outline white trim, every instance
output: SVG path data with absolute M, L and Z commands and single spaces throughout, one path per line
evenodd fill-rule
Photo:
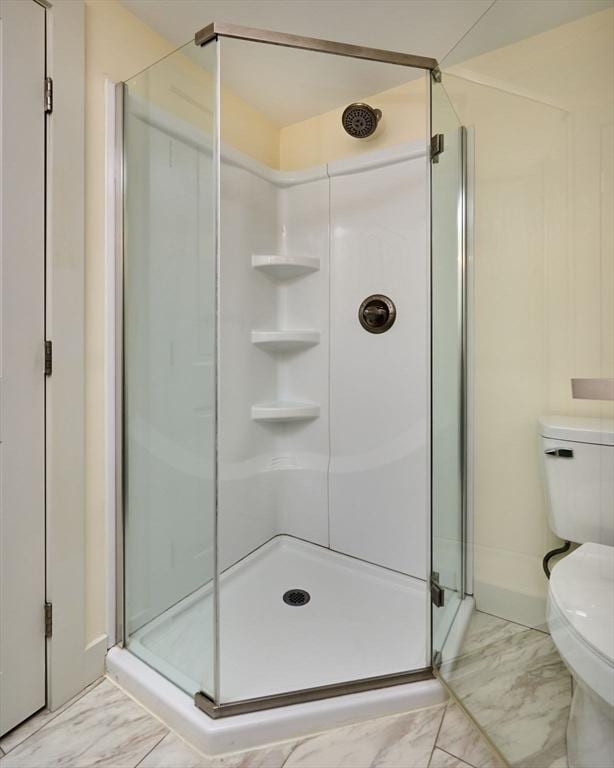
M 358 156 L 345 158 L 331 162 L 327 165 L 329 177 L 348 175 L 364 171 L 387 166 L 409 160 L 426 157 L 426 147 L 424 139 L 408 142 L 363 154 Z
M 47 160 L 47 263 L 46 309 L 47 337 L 53 340 L 54 360 L 53 372 L 47 381 L 46 441 L 47 445 L 47 598 L 53 603 L 53 635 L 47 642 L 48 707 L 55 710 L 104 673 L 105 635 L 88 642 L 86 631 L 86 590 L 85 429 L 85 235 L 84 230 L 85 152 L 85 7 L 81 0 L 58 0 L 47 12 L 47 69 L 55 83 L 53 113 L 48 117 Z
M 474 318 L 475 296 L 475 127 L 467 127 L 466 218 L 466 313 L 466 457 L 466 575 L 465 592 L 471 596 L 474 592 L 474 552 L 475 468 L 475 325 Z
M 117 642 L 116 633 L 116 582 L 115 553 L 116 527 L 116 503 L 115 483 L 116 479 L 115 420 L 115 314 L 116 217 L 115 213 L 116 201 L 115 176 L 116 160 L 116 127 L 115 123 L 116 83 L 106 77 L 105 82 L 105 369 L 105 456 L 106 460 L 105 475 L 106 503 L 105 507 L 106 525 L 106 565 L 107 569 L 106 622 L 108 648 L 112 647 Z
M 547 597 L 543 596 L 528 594 L 518 591 L 505 588 L 491 583 L 476 581 L 475 586 L 476 606 L 479 611 L 531 628 L 543 631 L 547 631 L 546 623 Z

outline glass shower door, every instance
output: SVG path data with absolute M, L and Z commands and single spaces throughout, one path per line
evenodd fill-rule
M 214 606 L 216 354 L 215 181 L 216 44 L 200 49 L 190 43 L 124 83 L 124 166 L 123 345 L 124 359 L 123 460 L 125 580 L 124 584 L 125 642 L 130 651 L 191 695 L 202 689 L 213 696 L 215 676 L 215 611 Z
M 464 595 L 464 286 L 465 261 L 464 132 L 442 84 L 433 81 L 431 93 L 431 134 L 434 138 L 431 186 L 432 202 L 432 530 L 432 640 L 434 665 L 440 664 L 445 643 Z

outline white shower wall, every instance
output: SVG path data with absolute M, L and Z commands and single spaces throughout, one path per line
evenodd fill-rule
M 276 535 L 287 534 L 426 580 L 429 526 L 428 501 L 428 266 L 426 184 L 427 165 L 423 145 L 406 145 L 300 172 L 272 171 L 229 149 L 224 153 L 221 176 L 221 237 L 219 321 L 218 567 L 225 569 Z M 394 300 L 399 315 L 391 331 L 381 335 L 368 334 L 358 323 L 358 306 L 371 293 L 385 293 Z M 284 423 L 256 422 L 251 417 L 251 405 L 276 401 L 316 402 L 321 409 L 317 419 Z M 251 343 L 252 330 L 314 330 L 320 333 L 319 344 L 291 352 L 270 352 Z M 277 280 L 252 266 L 253 254 L 319 258 L 319 270 L 288 280 Z
M 426 214 L 426 163 L 424 151 L 405 153 L 387 150 L 373 158 L 390 164 L 358 167 L 356 161 L 331 164 L 331 331 L 331 411 L 330 548 L 421 578 L 426 578 L 428 551 L 427 473 L 428 417 L 428 260 Z M 357 320 L 357 310 L 364 298 L 376 292 L 391 297 L 398 311 L 394 326 L 383 335 L 366 333 Z
M 251 343 L 251 328 L 275 327 L 277 323 L 277 298 L 274 284 L 258 275 L 251 267 L 251 253 L 275 253 L 278 222 L 277 190 L 274 184 L 242 168 L 225 162 L 222 166 L 219 284 L 221 288 L 218 312 L 218 552 L 218 566 L 224 569 L 278 533 L 276 514 L 276 487 L 274 475 L 269 471 L 271 459 L 276 454 L 275 434 L 250 419 L 251 403 L 267 400 L 276 388 L 277 371 L 265 354 Z

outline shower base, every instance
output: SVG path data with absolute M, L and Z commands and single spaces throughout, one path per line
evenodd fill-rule
M 223 701 L 258 697 L 428 667 L 429 628 L 426 583 L 288 536 L 278 536 L 223 573 L 220 584 L 220 681 Z M 438 680 L 429 679 L 214 719 L 194 707 L 193 692 L 207 687 L 212 679 L 212 596 L 210 587 L 199 590 L 136 632 L 130 640 L 130 649 L 112 648 L 107 657 L 108 675 L 186 740 L 207 754 L 220 754 L 302 736 L 359 721 L 443 703 L 447 696 Z M 304 589 L 311 597 L 303 606 L 289 605 L 282 598 L 291 589 Z
M 425 582 L 283 534 L 272 539 L 223 573 L 221 577 L 219 607 L 220 701 L 231 702 L 429 667 L 427 624 L 428 601 Z M 129 649 L 188 693 L 213 691 L 213 596 L 210 584 L 189 596 L 131 635 Z M 299 596 L 286 596 L 286 592 L 303 589 L 310 597 L 302 604 Z M 295 605 L 284 601 L 284 597 L 298 601 Z

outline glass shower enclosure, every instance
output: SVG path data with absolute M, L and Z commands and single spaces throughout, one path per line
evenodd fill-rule
M 121 282 L 121 443 L 119 620 L 127 649 L 191 696 L 211 717 L 221 716 L 433 677 L 432 644 L 440 651 L 463 595 L 463 333 L 463 262 L 459 252 L 462 134 L 438 87 L 436 60 L 214 23 L 191 42 L 121 85 L 123 208 Z

